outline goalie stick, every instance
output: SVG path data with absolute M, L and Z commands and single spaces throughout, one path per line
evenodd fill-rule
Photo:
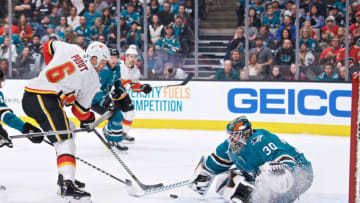
M 95 129 L 93 130 L 97 136 L 106 147 L 114 156 L 124 168 L 126 171 L 138 185 L 142 190 L 148 190 L 150 189 L 162 187 L 163 185 L 164 184 L 160 183 L 152 185 L 147 185 L 142 183 L 135 175 L 126 165 L 118 155 L 115 151 L 106 141 L 99 132 Z
M 166 191 L 181 187 L 186 186 L 191 184 L 193 182 L 190 180 L 186 180 L 178 182 L 172 184 L 166 185 L 160 187 L 152 188 L 145 190 L 143 190 L 137 193 L 136 192 L 132 193 L 128 193 L 131 195 L 135 197 L 140 197 L 152 194 Z
M 89 165 L 87 166 L 91 167 L 96 170 L 99 171 L 104 174 L 128 186 L 131 186 L 131 181 L 127 179 L 123 180 L 117 177 L 94 165 L 81 158 L 77 156 L 75 156 L 75 158 L 86 165 Z M 51 146 L 52 146 L 54 145 L 50 142 L 46 140 L 43 141 Z
M 69 130 L 51 131 L 34 133 L 30 133 L 17 135 L 10 135 L 9 138 L 12 139 L 24 138 L 31 137 L 47 136 L 52 135 L 63 134 L 74 133 L 83 132 L 87 131 L 88 132 L 93 130 L 104 121 L 111 117 L 113 113 L 114 112 L 108 111 L 106 111 L 103 115 L 92 124 L 91 124 L 89 128 L 84 128 Z
M 177 84 L 166 85 L 154 86 L 151 88 L 163 88 L 178 86 L 182 86 L 186 85 L 193 77 L 194 75 L 191 71 L 187 76 L 181 83 Z M 130 89 L 133 91 L 141 91 L 144 89 L 140 88 L 135 88 L 137 89 Z

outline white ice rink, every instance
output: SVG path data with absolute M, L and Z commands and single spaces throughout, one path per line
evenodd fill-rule
M 128 154 L 120 154 L 122 159 L 141 181 L 147 184 L 160 183 L 169 184 L 184 180 L 191 176 L 194 168 L 202 154 L 207 154 L 212 152 L 218 144 L 226 138 L 224 132 L 216 131 L 163 130 L 143 129 L 132 129 L 131 134 L 136 137 L 136 143 L 129 146 Z M 0 148 L 0 185 L 6 185 L 9 203 L 61 203 L 60 199 L 56 194 L 56 188 L 57 173 L 55 153 L 51 146 L 44 143 L 37 145 L 31 143 L 26 139 L 14 140 L 14 148 L 10 150 L 6 147 Z M 324 136 L 280 134 L 280 136 L 305 153 L 306 157 L 312 162 L 314 170 L 314 183 L 308 192 L 301 196 L 297 202 L 331 203 L 340 202 L 347 202 L 348 187 L 349 149 L 349 138 Z M 77 179 L 86 183 L 86 190 L 92 194 L 93 203 L 133 203 L 152 202 L 156 203 L 169 202 L 193 203 L 198 202 L 209 202 L 213 203 L 224 202 L 214 191 L 213 186 L 205 198 L 198 195 L 186 187 L 139 198 L 130 197 L 127 193 L 127 187 L 121 183 L 77 161 Z M 121 179 L 130 178 L 123 168 L 93 133 L 82 133 L 77 136 L 77 156 L 111 173 Z M 178 199 L 169 198 L 170 193 L 178 195 Z M 8 129 L 9 134 L 18 134 L 18 131 Z

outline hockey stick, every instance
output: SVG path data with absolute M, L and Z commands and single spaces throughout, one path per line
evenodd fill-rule
M 187 84 L 193 77 L 194 75 L 191 71 L 187 76 L 181 83 L 177 84 L 166 85 L 154 86 L 151 88 L 164 88 L 178 86 L 183 86 Z M 130 89 L 133 91 L 141 91 L 144 89 L 140 88 L 135 88 L 137 89 Z
M 162 183 L 151 185 L 147 185 L 142 183 L 135 175 L 126 165 L 118 155 L 115 151 L 106 141 L 99 132 L 95 129 L 93 130 L 97 136 L 102 142 L 106 147 L 114 156 L 124 168 L 127 172 L 132 178 L 139 186 L 142 190 L 146 190 L 154 188 L 162 187 L 163 185 Z
M 114 112 L 108 111 L 106 111 L 103 115 L 92 124 L 91 124 L 89 128 L 84 128 L 69 130 L 51 131 L 43 132 L 31 133 L 16 135 L 10 135 L 9 138 L 12 139 L 24 138 L 31 137 L 47 136 L 52 135 L 63 134 L 74 133 L 83 132 L 87 131 L 88 132 L 93 130 L 94 129 L 104 121 L 111 117 L 113 113 Z
M 144 190 L 138 193 L 136 193 L 136 191 L 133 193 L 131 193 L 132 191 L 129 192 L 129 194 L 136 197 L 140 197 L 152 194 L 166 191 L 181 187 L 186 186 L 191 184 L 193 182 L 190 180 L 184 180 L 186 181 L 182 181 L 167 185 L 161 187 L 146 189 L 148 190 Z
M 131 181 L 127 179 L 125 179 L 125 181 L 120 179 L 120 178 L 117 177 L 94 165 L 90 163 L 79 157 L 75 156 L 75 158 L 86 165 L 87 165 L 104 174 L 122 183 L 126 185 L 131 186 Z M 46 140 L 44 140 L 44 142 L 51 146 L 55 146 L 52 143 Z

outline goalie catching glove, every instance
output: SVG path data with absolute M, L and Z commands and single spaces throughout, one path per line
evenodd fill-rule
M 194 174 L 192 178 L 192 182 L 190 186 L 190 188 L 201 195 L 205 196 L 213 180 L 214 180 L 215 174 L 205 168 L 203 164 L 204 162 L 204 160 L 200 161 L 200 162 L 195 170 Z
M 26 122 L 23 127 L 23 134 L 34 133 L 40 132 L 42 131 L 38 128 L 29 123 Z M 42 142 L 44 138 L 44 136 L 39 136 L 35 137 L 28 137 L 29 140 L 33 143 L 38 144 Z
M 8 138 L 8 134 L 5 129 L 4 130 L 1 124 L 0 126 L 0 147 L 6 146 L 10 148 L 14 147 L 13 146 L 12 141 Z

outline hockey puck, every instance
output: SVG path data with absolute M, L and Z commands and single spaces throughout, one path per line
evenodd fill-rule
M 175 199 L 178 198 L 178 195 L 172 194 L 170 194 L 170 197 Z

